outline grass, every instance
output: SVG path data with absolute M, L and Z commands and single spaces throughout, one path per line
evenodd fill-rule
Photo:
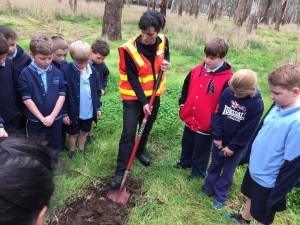
M 178 100 L 185 77 L 191 69 L 202 61 L 204 43 L 212 37 L 221 36 L 230 42 L 230 48 L 226 60 L 232 65 L 235 71 L 244 68 L 252 69 L 259 74 L 259 85 L 267 110 L 271 103 L 265 75 L 283 63 L 300 63 L 300 31 L 292 25 L 281 26 L 281 32 L 277 32 L 261 25 L 251 36 L 246 36 L 243 27 L 239 33 L 232 33 L 232 21 L 228 19 L 218 20 L 212 24 L 206 23 L 206 15 L 200 15 L 197 20 L 184 15 L 181 19 L 168 11 L 165 32 L 169 38 L 172 68 L 168 73 L 168 89 L 161 99 L 161 106 L 158 117 L 149 140 L 148 151 L 155 162 L 147 169 L 134 161 L 132 176 L 143 181 L 143 191 L 145 195 L 143 201 L 138 201 L 127 220 L 127 224 L 131 225 L 140 224 L 185 224 L 226 224 L 220 213 L 215 211 L 211 206 L 212 200 L 199 194 L 203 181 L 199 180 L 188 180 L 189 171 L 174 170 L 172 166 L 179 159 L 181 150 L 180 143 L 184 125 L 178 117 Z M 118 54 L 117 47 L 121 45 L 128 39 L 140 33 L 137 26 L 139 17 L 146 8 L 132 6 L 124 8 L 122 28 L 123 41 L 110 42 L 111 54 L 107 57 L 106 62 L 111 72 L 106 95 L 102 98 L 103 104 L 102 110 L 103 114 L 95 129 L 97 141 L 87 147 L 88 154 L 86 159 L 80 158 L 70 161 L 64 153 L 62 157 L 68 169 L 65 173 L 55 176 L 56 189 L 51 204 L 50 213 L 60 209 L 65 204 L 72 201 L 80 196 L 85 196 L 89 185 L 95 185 L 99 182 L 106 182 L 113 174 L 117 155 L 118 145 L 122 127 L 122 106 L 118 91 Z M 28 0 L 19 1 L 11 0 L 12 10 L 6 10 L 6 4 L 0 2 L 0 23 L 12 27 L 19 35 L 19 43 L 27 52 L 30 35 L 43 33 L 50 36 L 60 32 L 69 43 L 76 40 L 81 39 L 90 43 L 95 39 L 100 36 L 103 11 L 103 4 L 97 5 L 88 5 L 83 1 L 79 1 L 78 13 L 74 14 L 70 11 L 66 0 L 60 7 L 51 0 L 45 0 L 42 7 Z M 298 213 L 300 201 L 299 197 L 299 190 L 293 190 L 288 197 L 289 210 L 276 215 L 275 224 L 300 224 L 300 217 Z M 222 212 L 236 212 L 240 210 L 245 198 L 239 193 L 245 167 L 239 167 L 236 172 L 234 186 L 230 193 L 230 198 L 226 203 Z M 43 18 L 45 12 L 48 16 Z

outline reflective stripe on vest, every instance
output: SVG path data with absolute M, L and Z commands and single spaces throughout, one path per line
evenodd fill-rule
M 137 49 L 135 46 L 135 42 L 136 38 L 134 38 L 129 41 L 119 48 L 120 59 L 119 68 L 120 73 L 119 92 L 120 90 L 122 100 L 137 100 L 136 95 L 129 82 L 128 83 L 128 78 L 126 72 L 126 67 L 125 62 L 124 51 L 126 51 L 131 57 L 137 68 L 138 72 L 138 78 L 145 95 L 148 97 L 152 95 L 152 90 L 154 86 L 154 78 L 151 64 L 143 55 L 138 53 Z M 162 41 L 157 47 L 155 58 L 155 66 L 154 64 L 156 76 L 157 78 L 159 71 L 161 64 L 164 59 L 165 53 L 165 39 L 164 35 L 158 34 Z M 161 95 L 166 89 L 166 85 L 165 72 L 164 74 L 159 87 L 157 91 L 157 96 Z

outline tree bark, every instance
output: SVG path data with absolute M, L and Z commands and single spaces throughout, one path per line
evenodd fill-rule
M 182 17 L 180 16 L 182 16 L 183 8 L 183 0 L 180 0 L 179 5 L 178 12 L 178 16 Z
M 69 5 L 72 12 L 75 13 L 77 12 L 77 0 L 69 0 Z
M 153 0 L 153 2 L 152 9 L 155 10 L 156 6 L 156 0 Z
M 194 14 L 195 0 L 191 0 L 190 4 L 191 2 L 190 6 L 189 11 L 189 16 L 192 16 Z
M 226 0 L 221 0 L 220 9 L 218 12 L 217 18 L 220 19 L 222 15 L 224 5 L 224 1 Z
M 147 10 L 150 10 L 150 1 L 152 0 L 147 0 Z
M 201 0 L 196 0 L 196 5 L 194 13 L 194 17 L 197 18 L 199 13 L 199 11 Z
M 238 6 L 235 13 L 235 27 L 238 31 L 242 25 L 244 21 L 245 16 L 247 9 L 247 0 L 239 0 Z
M 286 7 L 287 4 L 287 0 L 282 0 L 281 3 L 281 10 L 280 8 L 279 13 L 277 17 L 274 29 L 278 31 L 279 31 L 279 27 L 281 23 Z
M 248 22 L 247 29 L 247 34 L 250 35 L 254 27 L 257 22 L 256 22 L 258 18 L 257 19 L 258 13 L 259 8 L 260 0 L 253 0 L 251 8 L 251 10 Z
M 214 18 L 215 20 L 217 10 L 217 6 L 218 0 L 212 0 L 209 11 L 208 16 L 208 20 L 209 22 L 213 22 Z
M 167 6 L 168 2 L 167 0 L 162 0 L 161 3 L 160 13 L 166 17 Z
M 171 11 L 172 13 L 176 13 L 176 0 L 172 0 L 171 7 Z
M 123 5 L 124 1 L 122 0 L 106 0 L 104 13 L 103 18 L 102 33 L 102 37 L 109 40 L 120 40 L 122 39 L 121 30 L 121 18 Z
M 260 20 L 261 23 L 268 24 L 268 20 L 267 15 L 270 8 L 273 2 L 273 0 L 267 0 L 266 5 L 262 14 L 262 16 Z

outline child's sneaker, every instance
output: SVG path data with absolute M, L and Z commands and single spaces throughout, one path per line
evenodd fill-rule
M 215 199 L 214 198 L 212 205 L 213 203 L 213 207 L 217 210 L 221 210 L 223 205 L 224 204 L 220 202 Z
M 223 216 L 222 214 L 223 218 L 229 219 L 237 225 L 250 225 L 250 222 L 252 221 L 245 220 L 242 216 L 241 214 L 223 214 Z
M 76 155 L 75 151 L 70 151 L 68 154 L 69 158 L 72 159 L 76 156 Z
M 81 150 L 79 148 L 79 153 L 84 156 L 86 155 L 86 153 L 85 149 Z
M 95 138 L 92 134 L 91 136 L 87 136 L 86 140 L 88 144 L 89 143 L 92 143 L 95 139 Z

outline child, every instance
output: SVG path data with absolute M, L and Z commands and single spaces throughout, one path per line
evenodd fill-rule
M 53 59 L 52 64 L 59 69 L 64 65 L 67 64 L 66 58 L 68 51 L 68 45 L 66 41 L 60 36 L 52 36 L 51 39 L 53 43 Z
M 90 65 L 94 66 L 96 70 L 99 74 L 100 75 L 101 87 L 101 95 L 103 96 L 105 93 L 105 89 L 107 85 L 109 73 L 108 67 L 106 65 L 104 61 L 107 56 L 109 55 L 110 51 L 109 47 L 107 42 L 103 40 L 97 40 L 91 45 L 92 51 L 92 57 L 90 63 Z M 94 139 L 93 134 L 93 129 L 94 123 L 92 123 L 91 129 L 87 137 L 87 142 L 91 143 Z
M 60 36 L 52 36 L 51 39 L 53 43 L 53 58 L 52 65 L 59 69 L 63 66 L 67 64 L 66 58 L 68 51 L 68 45 L 66 41 Z M 68 151 L 68 149 L 66 145 L 66 132 L 63 125 L 62 129 L 61 146 L 61 150 L 64 151 Z
M 31 59 L 29 55 L 24 52 L 22 48 L 18 45 L 17 46 L 16 42 L 18 38 L 17 34 L 13 31 L 13 30 L 6 26 L 0 26 L 0 33 L 1 33 L 5 36 L 7 43 L 9 47 L 9 52 L 8 50 L 7 57 L 11 59 L 12 59 L 13 63 L 14 63 L 17 75 L 19 76 L 19 75 L 23 69 L 31 63 Z
M 250 70 L 244 69 L 236 72 L 230 80 L 229 83 L 230 88 L 225 89 L 220 98 L 217 112 L 212 116 L 211 127 L 213 140 L 212 159 L 202 192 L 208 195 L 214 195 L 213 205 L 215 209 L 220 210 L 223 204 L 228 198 L 228 193 L 232 185 L 234 172 L 243 154 L 243 150 L 250 139 L 256 127 L 263 112 L 263 104 L 260 93 L 257 90 L 257 77 L 256 73 Z
M 232 75 L 232 69 L 230 65 L 224 61 L 226 55 L 228 50 L 228 45 L 222 38 L 213 38 L 205 45 L 204 52 L 206 56 L 204 62 L 200 65 L 196 66 L 187 76 L 184 82 L 180 99 L 179 98 L 180 112 L 180 118 L 185 122 L 185 126 L 182 141 L 182 149 L 180 161 L 173 167 L 178 168 L 188 168 L 192 167 L 192 171 L 191 178 L 205 178 L 207 166 L 209 159 L 212 141 L 210 127 L 210 122 L 212 114 L 214 113 L 220 96 L 222 92 L 228 85 L 228 81 Z
M 48 144 L 51 149 L 53 157 L 53 163 L 57 163 L 59 155 L 61 140 L 62 118 L 61 111 L 65 98 L 66 90 L 67 86 L 62 74 L 59 70 L 51 65 L 52 61 L 53 45 L 51 39 L 43 35 L 32 37 L 30 44 L 30 53 L 33 59 L 32 63 L 22 71 L 19 80 L 19 90 L 24 103 L 26 107 L 25 114 L 28 120 L 27 125 L 28 136 L 40 140 L 46 138 Z
M 92 121 L 96 121 L 101 115 L 100 107 L 101 89 L 99 75 L 95 68 L 90 66 L 89 62 L 92 52 L 91 47 L 86 42 L 76 41 L 70 45 L 70 54 L 73 60 L 73 61 L 61 69 L 69 86 L 68 87 L 67 96 L 64 109 L 63 121 L 66 131 L 69 135 L 69 157 L 72 158 L 75 156 L 75 146 L 78 140 L 79 153 L 85 154 L 84 153 L 86 138 L 91 126 Z
M 20 128 L 21 118 L 19 111 L 20 106 L 17 100 L 18 96 L 17 91 L 17 76 L 13 62 L 10 59 L 6 58 L 9 47 L 7 44 L 5 36 L 1 32 L 0 35 L 0 93 L 0 137 L 6 137 L 11 134 L 20 132 Z
M 282 211 L 286 210 L 285 199 L 286 194 L 296 185 L 299 180 L 300 174 L 300 150 L 299 145 L 300 123 L 300 66 L 289 64 L 280 67 L 268 75 L 268 82 L 271 93 L 270 97 L 276 103 L 265 118 L 259 131 L 252 144 L 250 142 L 251 152 L 249 166 L 245 174 L 241 189 L 242 193 L 248 198 L 242 214 L 238 214 L 232 215 L 233 221 L 246 224 L 250 224 L 251 216 L 260 224 L 272 224 L 277 211 Z

